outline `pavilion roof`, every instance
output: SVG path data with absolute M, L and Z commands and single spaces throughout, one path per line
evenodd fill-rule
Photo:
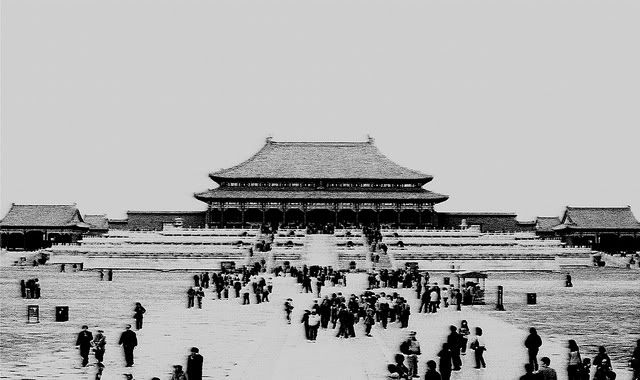
M 431 180 L 432 176 L 398 165 L 380 152 L 371 138 L 366 142 L 279 142 L 273 141 L 269 138 L 264 146 L 260 150 L 247 160 L 233 167 L 209 174 L 213 180 L 224 179 L 328 179 L 361 180 L 381 179 L 396 180 L 411 180 L 427 182 Z
M 222 200 L 247 200 L 268 201 L 272 199 L 281 201 L 292 200 L 300 201 L 314 199 L 319 200 L 336 201 L 340 200 L 351 201 L 349 200 L 366 202 L 381 201 L 424 201 L 438 203 L 446 200 L 449 196 L 436 193 L 423 189 L 416 191 L 363 191 L 341 190 L 271 190 L 223 189 L 220 188 L 194 194 L 197 199 L 204 201 L 208 201 L 217 199 Z
M 75 227 L 88 229 L 89 225 L 83 219 L 75 204 L 69 205 L 19 205 L 13 204 L 5 217 L 0 222 L 0 227 Z
M 86 214 L 83 218 L 85 222 L 91 226 L 90 229 L 93 230 L 109 230 L 109 221 L 106 215 L 103 214 L 99 215 L 92 215 Z
M 558 217 L 552 216 L 554 217 L 537 217 L 536 220 L 536 230 L 540 232 L 553 232 L 552 228 L 560 224 L 560 218 Z
M 626 207 L 567 207 L 564 213 L 560 224 L 554 227 L 553 230 L 571 229 L 576 230 L 635 230 L 640 231 L 640 224 L 635 218 L 631 210 L 630 205 Z

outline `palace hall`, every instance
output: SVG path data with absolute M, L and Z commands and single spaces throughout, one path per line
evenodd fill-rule
M 436 227 L 438 223 L 434 205 L 447 200 L 448 196 L 429 191 L 423 187 L 432 180 L 432 176 L 398 165 L 379 151 L 371 137 L 366 142 L 277 142 L 268 137 L 265 145 L 249 159 L 233 167 L 211 173 L 210 178 L 219 185 L 215 189 L 193 194 L 197 199 L 207 204 L 206 224 L 211 227 L 239 226 L 268 224 L 279 226 L 353 226 L 374 224 L 395 227 Z

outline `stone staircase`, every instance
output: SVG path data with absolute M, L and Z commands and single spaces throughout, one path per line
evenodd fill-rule
M 303 262 L 309 266 L 311 265 L 326 266 L 331 266 L 335 268 L 338 266 L 338 260 L 336 240 L 335 235 L 323 234 L 310 234 L 305 237 Z

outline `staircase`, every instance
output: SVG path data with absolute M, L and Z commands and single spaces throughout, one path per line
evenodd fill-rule
M 337 267 L 338 261 L 336 239 L 334 235 L 322 234 L 311 234 L 306 236 L 304 248 L 306 254 L 304 260 L 307 265 L 330 266 Z

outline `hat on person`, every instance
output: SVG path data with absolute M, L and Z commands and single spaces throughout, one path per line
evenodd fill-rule
M 97 332 L 100 333 L 104 333 L 104 330 L 98 329 Z
M 199 351 L 200 350 L 196 347 L 192 347 L 191 350 L 191 352 L 198 353 Z
M 416 335 L 416 331 L 410 331 L 409 334 L 411 336 L 415 336 Z

